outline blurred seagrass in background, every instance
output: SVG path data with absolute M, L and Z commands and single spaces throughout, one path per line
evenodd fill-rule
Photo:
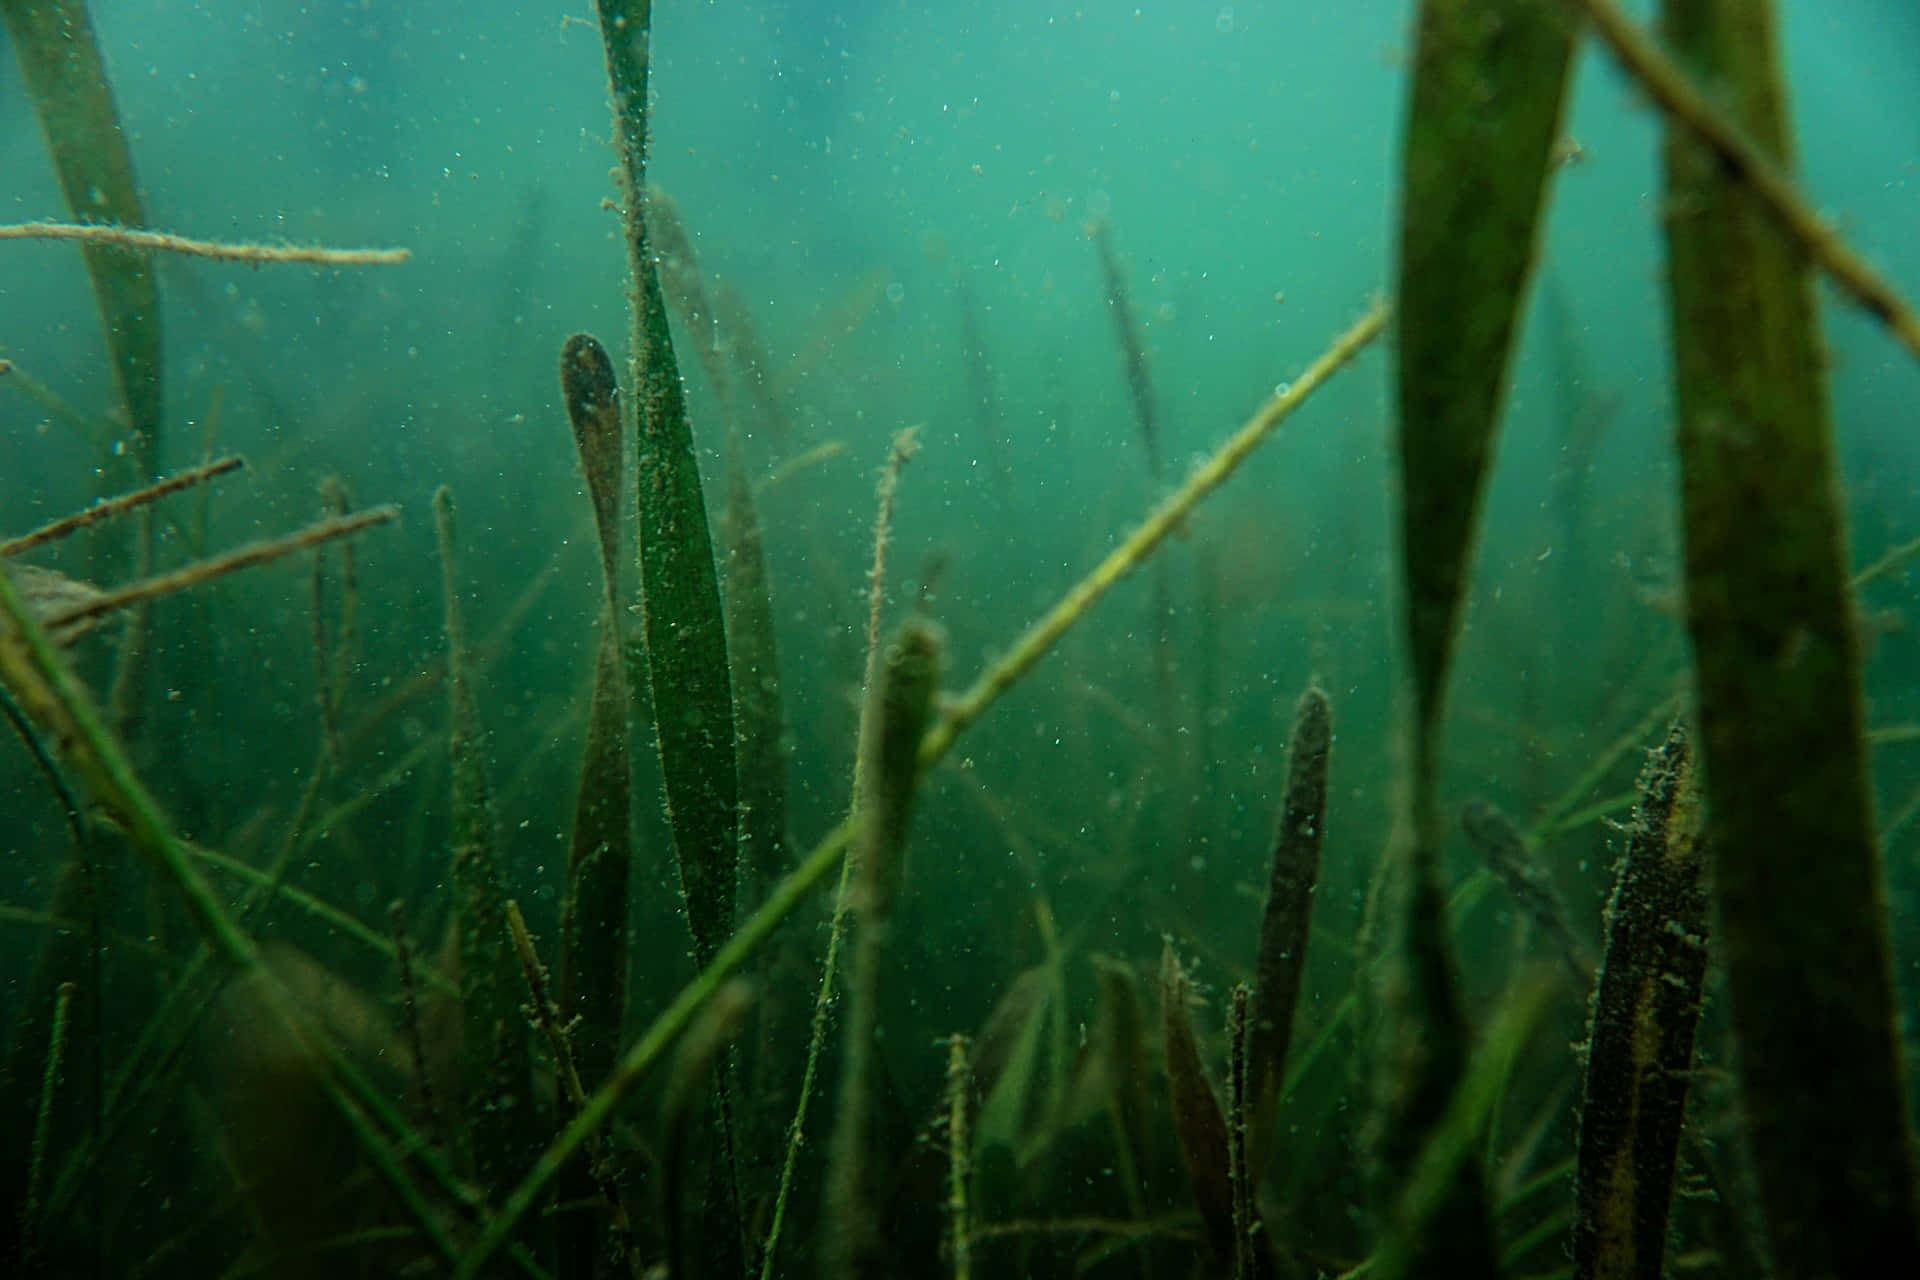
M 1920 682 L 1905 598 L 1920 516 L 1873 397 L 1920 377 L 1920 326 L 1880 222 L 1823 219 L 1794 158 L 1793 26 L 1755 0 L 1662 0 L 1656 31 L 1603 0 L 1429 0 L 1353 12 L 1394 54 L 1266 4 L 1064 17 L 989 3 L 960 25 L 859 3 L 759 7 L 738 23 L 672 0 L 598 0 L 591 17 L 471 11 L 485 94 L 448 71 L 420 13 L 170 15 L 0 0 L 18 76 L 0 120 L 39 122 L 0 242 L 0 1240 L 7 1275 L 892 1277 L 1844 1277 L 1920 1273 L 1910 1054 Z M 168 114 L 183 29 L 199 31 L 208 82 L 294 54 L 315 113 Z M 1659 195 L 1596 231 L 1582 203 L 1613 176 Z M 176 137 L 251 167 L 239 208 Z M 1644 255 L 1640 294 L 1567 249 L 1595 238 L 1606 255 Z M 1278 75 L 1280 27 L 1342 91 Z M 392 146 L 425 120 L 445 134 L 430 163 Z M 1616 328 L 1668 384 L 1620 377 Z M 304 164 L 341 167 L 344 194 L 302 192 Z

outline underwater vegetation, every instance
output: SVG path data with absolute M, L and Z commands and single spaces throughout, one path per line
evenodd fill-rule
M 318 269 L 317 286 L 408 267 L 407 251 L 211 241 L 152 227 L 84 0 L 0 0 L 68 219 L 0 227 L 0 253 L 81 253 L 104 335 L 103 415 L 33 378 L 24 355 L 0 359 L 0 393 L 72 431 L 95 499 L 34 528 L 0 480 L 0 817 L 16 865 L 0 915 L 0 1253 L 11 1276 L 1230 1276 L 1236 1279 L 1920 1275 L 1912 1117 L 1890 885 L 1912 877 L 1889 854 L 1920 800 L 1876 816 L 1876 755 L 1920 729 L 1869 722 L 1867 595 L 1899 577 L 1920 541 L 1855 568 L 1816 280 L 1880 329 L 1896 358 L 1920 360 L 1920 318 L 1797 189 L 1773 5 L 1752 0 L 1663 0 L 1657 39 L 1603 0 L 1420 0 L 1395 186 L 1397 252 L 1322 349 L 1275 356 L 1282 382 L 1183 474 L 1173 466 L 1166 365 L 1136 304 L 1121 224 L 1100 209 L 1086 226 L 1098 335 L 1150 487 L 1112 539 L 1053 549 L 1079 576 L 1062 592 L 1008 593 L 1025 626 L 956 606 L 949 560 L 1018 558 L 1013 532 L 976 530 L 979 544 L 900 565 L 917 479 L 940 465 L 923 426 L 894 429 L 884 452 L 822 427 L 801 403 L 809 367 L 885 296 L 864 278 L 793 346 L 770 342 L 694 219 L 650 178 L 654 6 L 598 0 L 595 74 L 612 103 L 613 192 L 630 322 L 624 344 L 570 326 L 536 362 L 553 379 L 567 429 L 531 423 L 543 450 L 565 455 L 579 484 L 546 500 L 587 566 L 522 572 L 488 523 L 462 520 L 487 494 L 435 488 L 429 511 L 359 505 L 337 477 L 317 477 L 321 515 L 228 541 L 223 495 L 253 466 L 217 447 L 217 402 L 196 440 L 177 439 L 157 264 L 180 257 Z M 1539 279 L 1542 225 L 1573 151 L 1563 131 L 1576 55 L 1602 46 L 1658 112 L 1678 531 L 1677 624 L 1666 635 L 1590 613 L 1588 699 L 1550 707 L 1461 677 L 1467 635 L 1504 625 L 1475 590 L 1487 498 L 1530 301 L 1540 291 L 1561 366 L 1581 361 L 1567 299 Z M 1265 536 L 1214 515 L 1256 457 L 1388 347 L 1394 569 L 1390 635 L 1372 635 L 1359 596 L 1258 577 Z M 1000 404 L 994 309 L 956 271 L 953 316 L 982 488 L 1010 513 L 1023 479 Z M 1583 480 L 1611 409 L 1591 386 L 1557 423 L 1564 468 L 1547 496 L 1563 554 L 1551 588 L 1580 595 L 1598 554 L 1572 549 L 1606 535 Z M 879 466 L 858 531 L 865 579 L 844 553 L 845 511 L 811 487 L 843 454 Z M 1277 658 L 1227 638 L 1231 614 L 1266 615 L 1311 638 Z M 520 689 L 513 643 L 543 644 L 574 689 Z M 1587 654 L 1553 629 L 1552 604 L 1510 643 Z M 1370 697 L 1353 673 L 1405 670 L 1404 691 Z M 420 652 L 378 639 L 430 614 Z

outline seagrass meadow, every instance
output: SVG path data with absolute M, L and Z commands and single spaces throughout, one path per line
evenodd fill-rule
M 1897 4 L 1570 0 L 914 7 L 885 0 L 247 6 L 0 0 L 0 1272 L 65 1277 L 608 1277 L 1840 1278 L 1920 1275 L 1913 1028 L 1920 996 L 1920 667 L 1911 596 L 1919 551 L 1919 20 Z

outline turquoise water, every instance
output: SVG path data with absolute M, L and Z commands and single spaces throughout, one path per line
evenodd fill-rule
M 856 727 L 876 472 L 897 429 L 919 424 L 921 449 L 902 481 L 886 617 L 895 622 L 921 597 L 949 636 L 947 686 L 964 687 L 1176 482 L 1390 285 L 1411 15 L 1405 4 L 661 2 L 656 6 L 652 178 L 676 200 L 710 288 L 737 294 L 762 342 L 786 431 L 739 421 L 755 475 L 820 445 L 832 455 L 761 491 L 791 749 L 789 830 L 803 851 L 845 811 Z M 507 876 L 538 934 L 555 935 L 600 592 L 591 525 L 554 372 L 566 336 L 590 330 L 622 360 L 628 321 L 602 50 L 588 5 L 176 3 L 92 7 L 151 226 L 209 238 L 409 248 L 408 264 L 334 271 L 160 261 L 166 364 L 163 471 L 199 460 L 204 440 L 251 463 L 210 504 L 215 548 L 284 532 L 318 515 L 320 480 L 340 476 L 358 504 L 401 503 L 403 521 L 359 540 L 360 642 L 343 715 L 369 714 L 442 653 L 431 493 L 455 493 L 470 631 L 495 641 L 479 680 Z M 1303 1017 L 1326 1026 L 1349 985 L 1363 898 L 1404 782 L 1388 357 L 1374 350 L 1323 390 L 1165 549 L 964 740 L 924 796 L 900 921 L 887 1062 L 902 1127 L 917 1126 L 942 1080 L 937 1035 L 978 1028 L 1021 970 L 1062 954 L 1070 994 L 1056 1029 L 1075 1050 L 1095 1018 L 1095 951 L 1152 975 L 1164 932 L 1199 959 L 1211 1024 L 1251 958 L 1291 703 L 1311 679 L 1332 695 L 1337 732 L 1327 848 Z M 1540 263 L 1484 523 L 1448 738 L 1446 802 L 1488 797 L 1527 823 L 1557 805 L 1603 811 L 1538 852 L 1592 942 L 1638 750 L 1588 774 L 1683 673 L 1656 114 L 1596 47 L 1581 55 Z M 260 865 L 297 806 L 319 736 L 305 561 L 261 570 L 163 618 L 139 766 L 189 836 Z M 1803 190 L 1907 297 L 1920 293 L 1920 16 L 1895 3 L 1783 4 L 1782 35 Z M 426 938 L 445 920 L 445 701 L 435 690 L 367 732 L 321 809 L 391 780 L 302 851 L 295 878 L 376 928 L 399 897 Z M 1824 294 L 1831 386 L 1856 564 L 1920 533 L 1920 456 L 1910 426 L 1920 369 L 1866 317 Z M 128 1164 L 178 1182 L 180 1205 L 107 1194 L 106 1271 L 152 1259 L 205 1202 L 220 1226 L 153 1269 L 229 1266 L 247 1243 L 206 1117 L 223 1095 L 189 1071 L 180 1106 Z M 0 244 L 0 354 L 99 423 L 112 411 L 96 311 L 71 246 Z M 1865 595 L 1869 724 L 1891 731 L 1875 758 L 1906 1010 L 1916 1010 L 1915 844 L 1903 820 L 1920 780 L 1902 733 L 1920 714 L 1907 579 L 1896 573 Z M 0 384 L 0 533 L 18 533 L 92 500 L 115 433 L 90 441 Z M 691 973 L 642 721 L 636 812 L 634 1032 Z M 9 740 L 0 751 L 0 903 L 40 911 L 69 847 L 40 775 Z M 0 223 L 66 215 L 12 59 L 0 71 Z M 1483 1014 L 1534 944 L 1523 916 L 1495 894 L 1466 901 L 1458 922 L 1469 997 Z M 1089 228 L 1109 227 L 1158 398 L 1164 479 L 1150 474 Z M 1366 1088 L 1340 1039 L 1293 1116 L 1330 1169 L 1350 1150 Z M 1123 1212 L 1061 1188 L 1110 1164 L 1086 1135 L 988 1214 L 1011 1218 Z M 259 931 L 308 952 L 391 1014 L 392 972 L 296 912 L 268 911 Z M 179 962 L 192 937 L 171 902 L 135 877 L 107 909 L 115 927 Z M 723 506 L 724 409 L 679 334 L 709 510 Z M 138 961 L 112 954 L 105 1057 L 126 1052 L 157 998 Z M 0 924 L 0 1013 L 16 1017 L 43 930 L 27 918 Z M 789 936 L 801 972 L 776 995 L 804 1012 L 825 931 L 813 906 Z M 1286 1172 L 1268 1186 L 1331 1221 L 1351 1179 Z M 1142 1179 L 1154 1215 L 1191 1214 L 1164 1134 Z M 1350 1223 L 1302 1228 L 1302 1252 L 1334 1269 L 1364 1252 Z M 1726 1214 L 1699 1209 L 1688 1240 L 1740 1275 Z M 1529 1066 L 1529 1101 L 1576 1077 L 1570 1056 L 1544 1051 Z M 808 1154 L 795 1258 L 808 1258 L 822 1142 Z M 1563 992 L 1544 1040 L 1578 1037 L 1582 993 Z M 1449 885 L 1469 884 L 1480 862 L 1464 841 L 1447 853 Z M 1571 1117 L 1548 1110 L 1541 1151 L 1564 1156 Z M 1158 590 L 1170 599 L 1170 663 L 1157 667 Z M 112 645 L 90 640 L 75 661 L 103 681 Z M 44 563 L 86 578 L 100 565 L 76 547 Z M 1549 1239 L 1515 1273 L 1546 1273 L 1563 1257 Z M 187 558 L 179 523 L 161 526 L 163 563 Z M 771 1095 L 789 1105 L 799 1058 L 786 1054 Z

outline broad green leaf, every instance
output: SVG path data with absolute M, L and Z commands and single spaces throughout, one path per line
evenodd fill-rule
M 1819 329 L 1807 253 L 1747 185 L 1688 129 L 1670 124 L 1666 143 L 1668 264 L 1682 484 L 1687 621 L 1693 642 L 1719 933 L 1761 1214 L 1782 1276 L 1920 1275 L 1911 1141 L 1905 1110 L 1883 877 L 1873 816 L 1860 688 L 1860 661 Z M 1789 128 L 1770 5 L 1758 0 L 1668 0 L 1664 23 L 1675 54 L 1699 83 L 1714 84 L 1755 144 L 1789 167 Z
M 1535 255 L 1537 232 L 1574 45 L 1572 19 L 1560 0 L 1425 0 L 1420 7 L 1404 157 L 1398 276 L 1398 395 L 1404 589 L 1416 711 L 1411 821 L 1403 856 L 1385 861 L 1392 885 L 1393 1007 L 1383 1023 L 1379 1169 L 1382 1194 L 1399 1203 L 1464 1080 L 1472 1039 L 1455 979 L 1437 870 L 1441 829 L 1435 786 L 1445 681 L 1465 590 L 1475 524 L 1509 371 L 1513 341 Z M 1482 1170 L 1468 1158 L 1435 1167 L 1442 1184 L 1421 1189 L 1435 1207 L 1403 1223 L 1398 1248 L 1415 1274 L 1496 1274 Z
M 66 201 L 75 221 L 145 227 L 132 159 L 84 0 L 0 0 L 26 89 L 41 124 Z M 82 249 L 104 327 L 107 347 L 132 440 L 132 455 L 142 481 L 157 474 L 162 401 L 161 328 L 157 291 L 150 254 L 90 244 Z

